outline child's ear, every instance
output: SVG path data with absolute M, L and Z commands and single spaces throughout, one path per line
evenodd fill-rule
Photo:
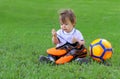
M 73 25 L 74 27 L 76 23 L 74 21 Z

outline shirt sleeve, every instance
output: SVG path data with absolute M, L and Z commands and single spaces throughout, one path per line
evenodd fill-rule
M 83 36 L 81 32 L 77 30 L 77 34 L 75 35 L 77 35 L 77 39 L 83 41 L 84 41 L 84 40 Z

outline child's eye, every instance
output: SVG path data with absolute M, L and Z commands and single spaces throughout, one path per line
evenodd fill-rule
M 59 24 L 62 25 L 69 25 L 67 24 Z
M 62 24 L 61 24 L 59 25 L 64 25 Z

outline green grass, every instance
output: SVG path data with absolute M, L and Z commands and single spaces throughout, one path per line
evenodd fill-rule
M 119 63 L 120 57 L 119 58 L 120 54 L 119 55 L 120 49 L 120 43 L 119 39 L 120 35 L 119 33 L 120 19 L 120 1 L 118 0 L 98 0 L 100 1 L 94 0 L 75 0 L 77 1 L 67 0 L 63 1 L 59 0 L 0 0 L 0 79 L 119 79 L 120 77 L 120 72 L 119 74 L 120 68 L 120 61 Z M 112 58 L 109 60 L 112 62 L 112 66 L 107 66 L 101 65 L 95 62 L 93 62 L 90 64 L 85 64 L 79 65 L 75 62 L 69 63 L 62 65 L 53 66 L 49 64 L 40 64 L 38 60 L 39 56 L 42 55 L 47 55 L 46 53 L 46 49 L 47 49 L 54 46 L 51 41 L 51 30 L 52 28 L 59 29 L 58 15 L 57 11 L 64 8 L 69 8 L 73 9 L 75 13 L 77 18 L 77 22 L 76 27 L 78 29 L 82 32 L 86 42 L 86 47 L 89 48 L 89 45 L 94 39 L 99 38 L 104 38 L 110 41 L 113 47 L 114 52 Z

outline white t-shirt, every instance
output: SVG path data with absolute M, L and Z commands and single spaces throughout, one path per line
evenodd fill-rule
M 63 45 L 67 42 L 72 44 L 72 39 L 75 38 L 78 40 L 84 40 L 84 39 L 81 32 L 78 30 L 74 28 L 73 29 L 70 33 L 68 33 L 66 32 L 61 29 L 57 31 L 57 36 L 60 42 L 60 43 L 55 46 L 58 47 Z

